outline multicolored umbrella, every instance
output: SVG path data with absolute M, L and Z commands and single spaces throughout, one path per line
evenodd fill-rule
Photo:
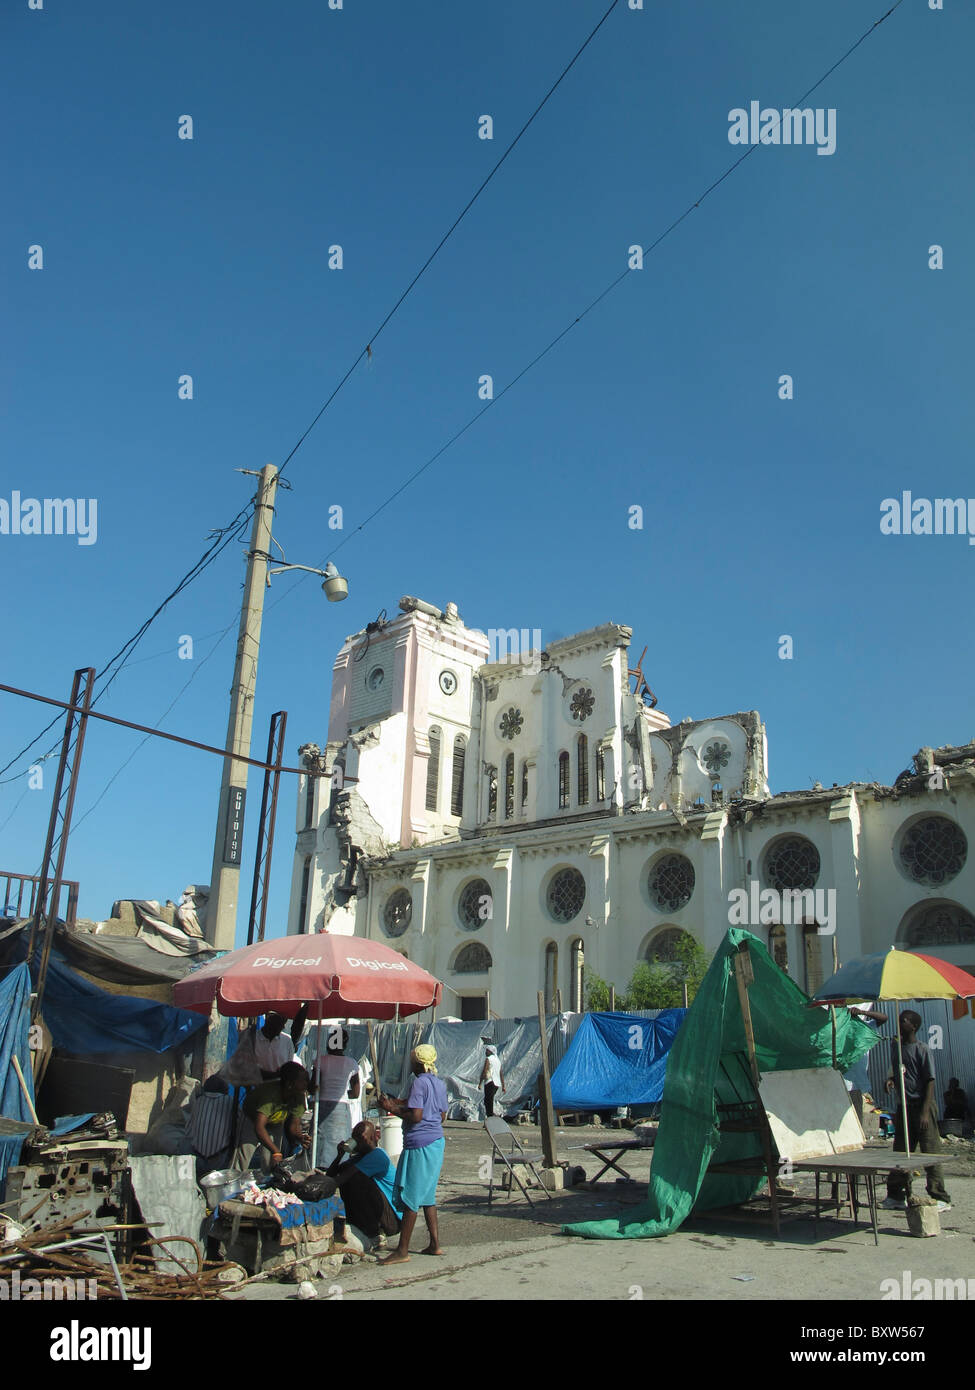
M 905 951 L 892 947 L 885 952 L 859 957 L 842 966 L 813 996 L 817 1003 L 843 1003 L 853 1000 L 901 1000 L 975 998 L 975 978 L 962 969 L 938 958 L 921 953 Z
M 840 968 L 813 996 L 813 1002 L 830 1005 L 873 1000 L 908 1001 L 922 999 L 970 999 L 975 997 L 975 977 L 946 961 L 923 953 L 903 951 L 891 946 L 887 951 L 856 958 Z M 900 1099 L 904 1121 L 905 1145 L 909 1145 L 901 1033 L 897 1026 L 897 1040 L 899 1059 Z

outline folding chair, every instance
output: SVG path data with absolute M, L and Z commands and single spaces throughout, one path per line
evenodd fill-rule
M 495 1164 L 498 1159 L 504 1165 L 507 1178 L 506 1189 L 510 1201 L 512 1180 L 516 1182 L 526 1197 L 530 1206 L 534 1206 L 530 1193 L 516 1172 L 518 1166 L 526 1167 L 548 1198 L 552 1200 L 552 1194 L 543 1186 L 535 1165 L 543 1160 L 544 1154 L 528 1152 L 524 1149 L 513 1130 L 499 1116 L 485 1119 L 484 1127 L 492 1143 L 491 1168 L 489 1187 L 489 1207 L 492 1201 Z M 502 1178 L 502 1187 L 506 1186 Z

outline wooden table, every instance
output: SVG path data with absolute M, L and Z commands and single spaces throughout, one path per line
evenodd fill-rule
M 572 1148 L 580 1148 L 593 1154 L 603 1163 L 603 1167 L 590 1181 L 594 1183 L 609 1169 L 614 1169 L 627 1181 L 634 1181 L 618 1161 L 623 1152 L 649 1148 L 639 1140 L 630 1139 L 623 1141 L 601 1141 L 584 1145 L 568 1146 Z
M 857 1182 L 860 1175 L 864 1179 L 875 1244 L 879 1244 L 877 1220 L 876 1177 L 882 1173 L 903 1172 L 910 1174 L 915 1168 L 928 1169 L 942 1161 L 943 1155 L 907 1154 L 896 1157 L 882 1151 L 854 1150 L 853 1151 L 792 1161 L 793 1171 L 814 1172 L 816 1188 L 815 1211 L 815 1224 L 817 1228 L 820 1217 L 820 1185 L 823 1174 L 830 1175 L 834 1182 L 841 1176 L 845 1176 L 850 1184 L 851 1200 L 854 1223 L 858 1220 Z

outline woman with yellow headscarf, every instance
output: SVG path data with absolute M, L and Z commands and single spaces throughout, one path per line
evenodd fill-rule
M 389 1113 L 401 1116 L 404 1123 L 403 1150 L 398 1162 L 394 1183 L 393 1206 L 403 1211 L 398 1248 L 385 1259 L 384 1264 L 404 1262 L 409 1259 L 409 1248 L 418 1212 L 422 1207 L 430 1241 L 422 1253 L 441 1256 L 436 1205 L 436 1191 L 444 1156 L 445 1142 L 443 1127 L 448 1104 L 447 1088 L 436 1072 L 436 1051 L 431 1045 L 421 1045 L 411 1053 L 411 1067 L 414 1077 L 408 1097 L 404 1101 L 381 1094 L 380 1105 Z

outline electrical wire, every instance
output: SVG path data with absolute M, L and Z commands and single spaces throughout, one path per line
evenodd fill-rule
M 210 566 L 224 549 L 240 536 L 246 528 L 253 510 L 253 501 L 249 501 L 228 525 L 212 532 L 213 542 L 137 630 L 105 665 L 96 678 L 105 682 L 92 700 L 92 706 L 101 698 L 120 672 L 153 622 L 175 598 Z M 6 772 L 43 738 L 59 721 L 62 716 L 58 715 L 0 769 L 0 786 L 18 781 L 23 774 L 23 769 L 9 778 L 2 778 L 2 773 Z M 41 758 L 46 758 L 60 746 L 56 742 Z M 120 663 L 112 673 L 111 668 L 116 662 Z
M 612 0 L 607 9 L 497 161 L 393 305 L 283 461 L 278 471 L 279 481 L 285 469 L 364 358 L 372 358 L 372 347 L 484 191 L 617 6 L 621 0 Z M 207 567 L 224 546 L 220 546 L 209 560 L 208 551 L 130 640 L 115 655 L 98 676 L 100 681 L 118 658 L 123 658 L 119 667 L 105 683 L 92 702 L 101 697 L 128 660 L 123 654 L 128 650 L 133 650 L 152 622 L 172 599 Z M 18 780 L 24 770 L 7 779 L 1 777 L 48 732 L 58 723 L 57 717 L 0 769 L 0 786 Z M 233 528 L 242 514 L 238 512 L 238 517 L 218 533 L 218 538 Z
M 626 279 L 636 272 L 629 266 L 622 271 L 510 381 L 428 459 L 414 471 L 354 529 L 331 549 L 321 562 L 321 568 L 423 474 L 526 375 L 558 345 L 562 339 Z M 643 258 L 647 257 L 743 163 L 760 147 L 752 144 L 737 158 L 642 251 Z M 826 72 L 792 104 L 797 108 L 830 77 L 876 29 L 898 9 L 904 0 L 897 1 L 863 33 Z M 280 595 L 271 608 L 280 602 L 304 580 L 304 575 Z
M 612 0 L 607 9 L 497 161 L 374 332 L 280 466 L 279 477 L 364 358 L 371 358 L 374 344 L 432 263 L 545 106 L 621 0 Z

